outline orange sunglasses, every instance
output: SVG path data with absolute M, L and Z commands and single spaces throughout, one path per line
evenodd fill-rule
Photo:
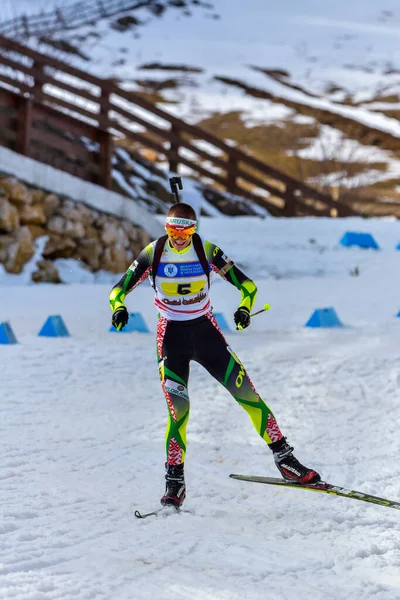
M 166 232 L 169 237 L 173 239 L 181 238 L 184 239 L 189 239 L 195 233 L 197 224 L 196 221 L 181 218 L 173 217 L 167 217 L 165 227 Z

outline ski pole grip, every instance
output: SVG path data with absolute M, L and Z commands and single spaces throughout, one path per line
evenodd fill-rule
M 270 310 L 271 306 L 268 304 L 264 304 L 263 308 L 260 310 L 254 313 L 250 314 L 250 317 L 253 317 L 264 312 L 268 310 Z

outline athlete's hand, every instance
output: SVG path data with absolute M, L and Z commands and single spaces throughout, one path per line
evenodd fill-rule
M 236 329 L 239 330 L 247 328 L 250 324 L 250 310 L 245 307 L 242 306 L 238 308 L 234 314 L 234 320 L 236 325 Z
M 128 322 L 129 318 L 129 314 L 126 308 L 127 307 L 119 307 L 113 312 L 112 319 L 112 326 L 119 331 L 123 329 L 123 327 L 125 327 Z

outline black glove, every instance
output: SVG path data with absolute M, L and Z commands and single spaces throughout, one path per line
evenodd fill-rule
M 113 312 L 112 319 L 112 324 L 116 330 L 122 330 L 124 326 L 125 327 L 128 322 L 129 318 L 129 314 L 126 308 L 127 307 L 119 307 Z
M 236 325 L 236 329 L 238 330 L 247 328 L 250 324 L 250 312 L 248 308 L 242 306 L 238 308 L 234 314 L 234 320 Z

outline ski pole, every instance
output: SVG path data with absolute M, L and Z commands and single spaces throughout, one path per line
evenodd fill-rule
M 177 190 L 182 190 L 183 188 L 182 180 L 180 176 L 176 176 L 169 178 L 169 179 L 171 190 L 171 192 L 175 195 L 176 199 L 176 203 L 179 203 L 180 201 L 179 191 Z
M 263 308 L 256 312 L 251 314 L 250 315 L 251 318 L 258 315 L 270 309 L 272 307 L 268 304 L 264 304 Z M 242 325 L 239 324 L 237 327 L 238 330 L 242 330 L 243 329 Z
M 250 317 L 253 317 L 266 311 L 270 309 L 272 307 L 268 304 L 264 304 L 263 308 L 260 310 L 254 313 L 250 314 Z

